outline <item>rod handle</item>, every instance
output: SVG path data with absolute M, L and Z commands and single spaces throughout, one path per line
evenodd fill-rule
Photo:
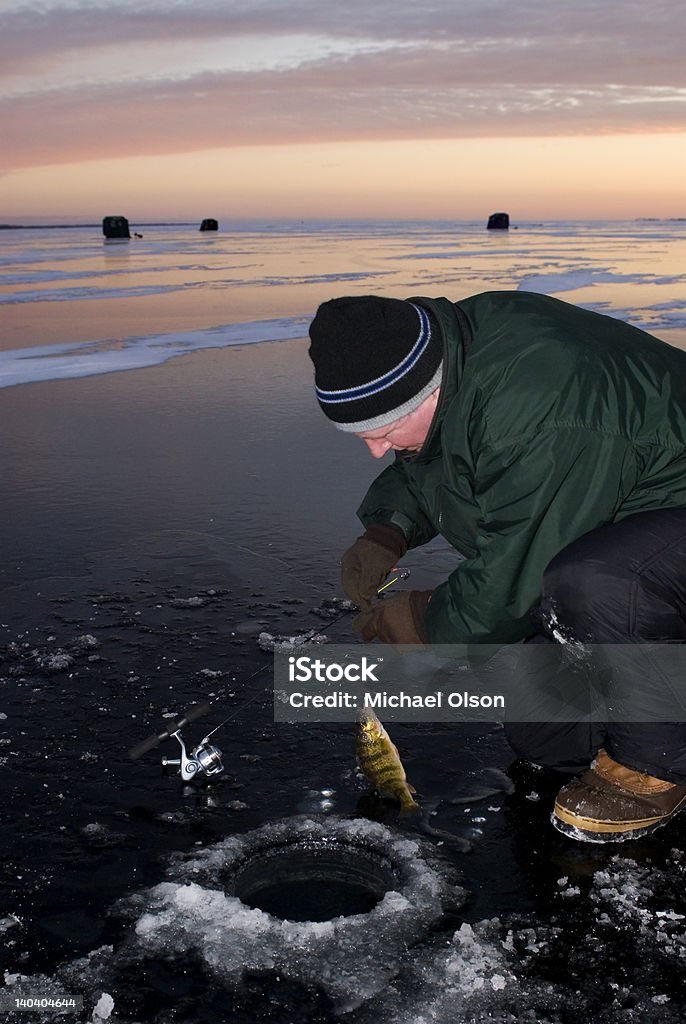
M 163 741 L 158 735 L 153 734 L 129 750 L 129 758 L 134 762 L 156 747 Z
M 175 732 L 208 713 L 211 705 L 207 701 L 193 705 L 184 712 L 182 716 L 164 729 L 160 733 L 151 735 L 129 750 L 129 758 L 135 762 L 151 750 L 158 746 L 167 739 Z

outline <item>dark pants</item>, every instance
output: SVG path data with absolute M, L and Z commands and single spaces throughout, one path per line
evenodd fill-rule
M 686 672 L 679 667 L 686 660 L 686 620 L 686 508 L 642 512 L 616 523 L 591 531 L 563 549 L 548 566 L 543 578 L 543 599 L 536 615 L 540 632 L 530 640 L 535 643 L 556 643 L 563 637 L 572 638 L 584 644 L 613 645 L 621 662 L 621 685 L 647 708 L 686 706 Z M 586 768 L 600 747 L 624 765 L 676 783 L 686 784 L 686 713 L 683 721 L 674 721 L 674 713 L 669 721 L 592 721 L 541 723 L 506 723 L 506 735 L 513 750 L 530 761 L 562 771 L 578 772 Z M 643 651 L 652 646 L 660 653 L 655 670 L 647 672 Z M 633 650 L 625 645 L 648 645 Z

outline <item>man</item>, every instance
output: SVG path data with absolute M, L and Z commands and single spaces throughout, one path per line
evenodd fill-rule
M 627 324 L 542 295 L 520 292 L 487 292 L 453 303 L 444 298 L 343 297 L 323 303 L 309 329 L 317 399 L 334 426 L 361 437 L 375 458 L 394 451 L 396 460 L 375 479 L 357 513 L 366 530 L 342 556 L 342 588 L 362 609 L 354 624 L 363 639 L 394 643 L 506 644 L 556 641 L 565 637 L 596 645 L 686 644 L 686 354 Z M 632 838 L 658 828 L 686 805 L 686 723 L 666 721 L 507 724 L 508 741 L 519 754 L 538 764 L 581 775 L 559 790 L 552 823 L 571 836 L 592 841 Z M 440 532 L 465 558 L 434 592 L 410 591 L 372 604 L 375 591 L 403 553 L 428 541 Z M 683 685 L 659 671 L 640 675 L 630 660 L 623 686 L 649 707 Z

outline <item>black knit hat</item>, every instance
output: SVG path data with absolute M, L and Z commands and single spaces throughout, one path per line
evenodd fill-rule
M 322 409 L 340 430 L 350 432 L 369 431 L 391 423 L 416 409 L 440 384 L 442 364 L 442 344 L 426 310 L 414 302 L 374 296 L 334 298 L 320 306 L 309 330 L 311 342 L 309 353 L 315 367 L 316 394 Z

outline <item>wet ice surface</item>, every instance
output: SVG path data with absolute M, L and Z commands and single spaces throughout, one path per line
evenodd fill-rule
M 83 1023 L 106 1019 L 115 1024 L 275 1021 L 370 1024 L 448 1024 L 460 1019 L 473 1021 L 623 1024 L 627 1021 L 675 1022 L 684 1019 L 682 981 L 686 946 L 684 829 L 679 820 L 650 841 L 599 850 L 563 839 L 547 823 L 558 779 L 545 772 L 505 773 L 510 759 L 498 727 L 396 724 L 391 728 L 428 814 L 421 822 L 404 823 L 393 806 L 372 796 L 355 766 L 351 726 L 276 727 L 271 720 L 271 693 L 257 674 L 250 694 L 241 684 L 264 660 L 255 635 L 235 634 L 231 616 L 263 623 L 271 635 L 306 635 L 319 603 L 213 585 L 156 587 L 140 578 L 130 589 L 96 589 L 87 602 L 49 588 L 42 593 L 57 613 L 51 627 L 17 632 L 2 647 L 3 710 L 6 810 L 15 829 L 5 853 L 1 918 L 6 989 L 19 996 L 76 994 L 84 996 Z M 252 849 L 307 829 L 357 838 L 390 856 L 404 856 L 413 871 L 361 921 L 351 917 L 334 922 L 283 922 L 224 893 L 231 865 Z M 135 765 L 126 762 L 124 749 L 188 702 L 222 692 L 236 716 L 218 737 L 228 769 L 212 787 L 182 787 L 173 775 L 160 775 L 157 750 Z M 56 671 L 45 655 L 57 650 L 69 653 L 74 662 Z M 87 716 L 76 715 L 68 696 L 78 687 Z M 234 653 L 220 663 L 216 635 L 222 648 Z
M 257 643 L 261 650 L 270 653 L 291 650 L 298 647 L 326 643 L 328 638 L 324 630 L 316 626 L 307 632 L 290 635 L 274 634 L 262 630 L 257 639 Z M 325 620 L 329 620 L 330 625 L 335 625 L 358 610 L 356 605 L 351 600 L 334 598 L 327 598 L 317 607 L 311 609 L 311 614 Z
M 416 840 L 399 839 L 393 830 L 365 822 L 332 820 L 323 827 L 381 842 L 391 856 L 399 850 L 415 873 L 362 920 L 352 917 L 314 923 L 285 922 L 245 906 L 221 890 L 221 869 L 258 839 L 279 841 L 285 832 L 317 825 L 297 818 L 267 825 L 256 833 L 208 846 L 202 855 L 169 870 L 174 879 L 132 896 L 126 909 L 134 922 L 117 946 L 103 946 L 47 975 L 6 974 L 7 989 L 17 996 L 83 992 L 88 1006 L 109 1008 L 112 1022 L 181 1020 L 326 1022 L 349 1021 L 359 1024 L 449 1024 L 456 1020 L 563 1024 L 569 1022 L 682 1021 L 683 1017 L 683 964 L 686 948 L 685 916 L 671 909 L 675 891 L 683 885 L 683 857 L 674 851 L 661 869 L 616 856 L 576 887 L 561 875 L 548 915 L 507 915 L 456 924 L 454 914 L 440 928 L 442 900 L 459 902 L 461 891 L 435 853 L 423 854 Z M 202 882 L 191 880 L 197 869 Z
M 577 222 L 522 223 L 503 237 L 492 238 L 481 222 L 390 223 L 234 225 L 210 239 L 199 239 L 196 225 L 151 225 L 144 238 L 114 246 L 104 246 L 98 229 L 85 227 L 72 231 L 3 232 L 0 251 L 0 305 L 14 326 L 21 321 L 21 310 L 49 307 L 68 307 L 48 314 L 48 322 L 103 303 L 121 308 L 141 303 L 148 306 L 147 316 L 132 319 L 127 333 L 117 329 L 116 309 L 102 319 L 85 315 L 90 324 L 72 335 L 65 329 L 62 344 L 39 336 L 16 347 L 0 342 L 0 387 L 33 381 L 64 379 L 151 367 L 196 351 L 305 337 L 310 314 L 319 302 L 337 293 L 431 294 L 462 295 L 495 288 L 522 289 L 554 295 L 625 320 L 650 331 L 684 331 L 686 319 L 683 295 L 683 222 L 660 222 Z M 162 315 L 159 330 L 142 331 L 150 323 L 149 308 L 165 308 L 187 306 L 217 310 L 203 325 Z M 236 308 L 235 320 L 227 320 L 227 311 Z M 265 315 L 270 306 L 278 316 Z
M 537 771 L 509 771 L 512 758 L 500 728 L 491 724 L 393 724 L 389 728 L 424 810 L 418 821 L 399 820 L 396 807 L 372 795 L 356 767 L 352 724 L 277 725 L 266 644 L 351 641 L 337 580 L 340 552 L 360 531 L 353 514 L 369 481 L 381 469 L 352 440 L 323 425 L 312 398 L 305 343 L 296 340 L 194 351 L 214 325 L 226 323 L 224 280 L 234 280 L 235 261 L 250 292 L 250 274 L 282 285 L 258 290 L 236 312 L 236 321 L 257 326 L 244 341 L 264 336 L 264 325 L 298 331 L 294 322 L 366 262 L 392 275 L 388 294 L 464 294 L 490 287 L 541 286 L 649 326 L 684 323 L 675 270 L 679 229 L 659 226 L 511 231 L 509 238 L 461 237 L 450 224 L 428 238 L 422 225 L 399 234 L 350 231 L 350 245 L 311 236 L 296 245 L 308 291 L 292 293 L 292 237 L 249 242 L 250 253 L 232 251 L 230 276 L 196 237 L 146 238 L 146 248 L 131 251 L 123 287 L 156 284 L 145 276 L 171 259 L 182 283 L 191 263 L 207 287 L 182 291 L 189 305 L 173 305 L 174 292 L 142 318 L 133 306 L 147 297 L 122 298 L 114 314 L 97 319 L 99 300 L 51 302 L 42 324 L 59 322 L 61 342 L 92 341 L 92 348 L 24 361 L 28 376 L 68 374 L 92 357 L 92 369 L 122 366 L 140 348 L 139 365 L 161 352 L 192 354 L 130 372 L 3 388 L 0 467 L 5 515 L 0 544 L 0 982 L 24 996 L 83 995 L 83 1013 L 66 1018 L 79 1024 L 671 1024 L 684 1019 L 686 815 L 649 838 L 621 845 L 589 846 L 566 839 L 549 826 L 552 801 L 562 779 Z M 424 902 L 402 890 L 377 902 L 374 932 L 351 923 L 337 929 L 355 971 L 330 970 L 337 928 L 324 922 L 285 928 L 249 906 L 244 911 L 223 892 L 227 862 L 242 847 L 307 821 L 329 822 L 332 829 L 372 829 L 370 842 L 409 850 L 420 878 L 437 880 Z M 169 742 L 133 764 L 126 752 L 193 703 L 215 700 L 211 713 L 185 730 L 191 744 L 227 719 L 217 736 L 226 771 L 209 786 L 184 786 L 171 769 L 164 773 L 161 755 L 177 756 Z M 28 290 L 77 286 L 81 270 L 94 269 L 92 239 L 9 254 L 5 272 L 25 257 Z M 411 587 L 425 590 L 445 577 L 456 559 L 437 540 L 402 560 L 412 570 Z M 28 349 L 56 340 L 33 328 L 41 302 L 4 303 Z M 111 337 L 154 341 L 122 346 L 119 365 Z M 374 274 L 354 286 L 374 291 Z
M 420 821 L 399 820 L 395 806 L 374 797 L 356 767 L 352 725 L 274 725 L 270 679 L 258 637 L 307 636 L 323 628 L 332 641 L 348 636 L 349 616 L 332 626 L 339 605 L 320 579 L 309 589 L 284 572 L 276 578 L 270 561 L 236 553 L 230 565 L 212 562 L 210 540 L 193 537 L 183 574 L 156 556 L 171 545 L 168 537 L 117 557 L 112 551 L 92 561 L 88 577 L 16 585 L 4 610 L 0 670 L 0 730 L 5 843 L 0 891 L 0 923 L 7 991 L 29 995 L 82 994 L 82 1024 L 91 1024 L 97 1005 L 113 1024 L 288 1021 L 292 1024 L 451 1024 L 455 1020 L 566 1024 L 682 1021 L 686 1002 L 681 986 L 686 945 L 684 874 L 685 829 L 680 819 L 649 840 L 601 849 L 571 842 L 551 829 L 548 818 L 559 779 L 541 771 L 507 773 L 511 758 L 499 726 L 395 723 L 389 727 L 423 804 Z M 223 894 L 224 869 L 234 854 L 261 834 L 277 838 L 304 820 L 329 821 L 331 828 L 371 829 L 372 841 L 390 850 L 405 843 L 422 878 L 436 880 L 419 909 L 402 890 L 379 904 L 373 932 L 354 923 L 283 925 Z M 210 787 L 185 787 L 158 764 L 168 745 L 131 764 L 125 751 L 193 702 L 219 697 L 213 713 L 186 730 L 191 741 L 232 715 L 217 735 L 227 770 Z M 332 950 L 354 968 L 331 971 Z

